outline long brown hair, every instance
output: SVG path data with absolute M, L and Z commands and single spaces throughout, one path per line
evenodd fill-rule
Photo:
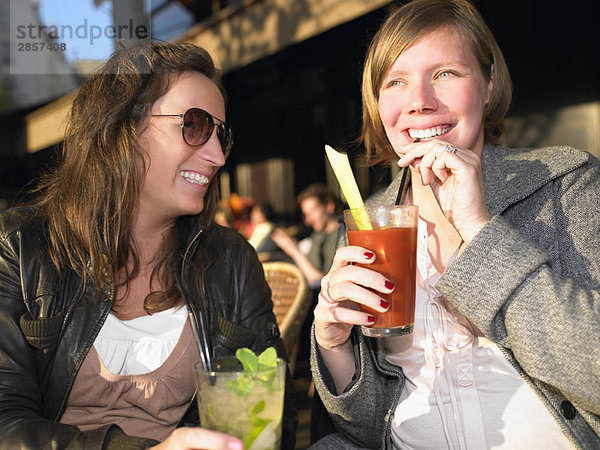
M 371 164 L 396 162 L 397 156 L 388 139 L 379 115 L 378 105 L 380 89 L 386 74 L 399 55 L 423 36 L 439 28 L 448 27 L 455 29 L 470 47 L 478 62 L 482 73 L 486 81 L 494 80 L 490 99 L 484 110 L 484 140 L 491 142 L 497 142 L 503 131 L 503 120 L 510 106 L 512 95 L 512 84 L 503 54 L 491 32 L 475 7 L 467 0 L 414 0 L 399 8 L 391 14 L 378 31 L 371 42 L 367 53 L 362 81 L 363 121 L 361 139 L 367 151 L 367 161 Z
M 124 286 L 139 273 L 139 258 L 132 240 L 132 224 L 139 200 L 140 189 L 146 168 L 138 138 L 146 126 L 153 103 L 167 92 L 172 81 L 180 74 L 187 71 L 196 71 L 205 75 L 217 85 L 225 97 L 218 70 L 209 54 L 203 49 L 191 44 L 152 43 L 135 46 L 118 51 L 92 76 L 83 82 L 75 99 L 70 113 L 59 165 L 54 171 L 43 177 L 38 189 L 40 196 L 36 201 L 47 223 L 50 257 L 60 273 L 62 267 L 70 267 L 86 281 L 92 281 L 99 296 L 103 290 L 112 291 L 118 272 L 125 270 Z M 171 232 L 165 239 L 151 277 L 158 276 L 164 288 L 162 292 L 153 292 L 146 298 L 145 309 L 150 312 L 164 310 L 176 304 L 180 297 L 172 279 L 177 267 L 180 243 Z M 201 220 L 206 224 L 213 220 L 217 204 L 216 177 L 210 183 Z M 133 261 L 132 269 L 128 270 L 128 261 Z

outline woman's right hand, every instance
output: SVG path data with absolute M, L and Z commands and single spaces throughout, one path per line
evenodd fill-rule
M 362 247 L 356 246 L 340 247 L 336 252 L 331 269 L 321 280 L 321 290 L 318 297 L 318 302 L 314 312 L 315 335 L 317 342 L 323 349 L 332 350 L 343 345 L 348 341 L 352 327 L 356 325 L 372 325 L 376 319 L 370 314 L 359 310 L 360 303 L 374 310 L 382 312 L 388 310 L 388 304 L 378 293 L 388 294 L 394 290 L 394 284 L 384 276 L 371 269 L 353 264 L 370 264 L 374 262 L 376 257 L 374 253 Z
M 165 441 L 151 448 L 151 450 L 177 450 L 208 449 L 212 450 L 215 449 L 243 450 L 243 443 L 238 438 L 219 432 L 197 427 L 181 427 L 174 430 Z

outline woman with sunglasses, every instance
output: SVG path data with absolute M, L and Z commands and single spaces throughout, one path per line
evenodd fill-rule
M 235 353 L 236 348 L 249 347 L 257 353 L 273 345 L 281 357 L 286 357 L 272 308 L 269 289 L 255 252 L 239 234 L 212 223 L 217 203 L 216 173 L 224 164 L 232 144 L 231 128 L 225 121 L 225 101 L 219 73 L 207 52 L 193 45 L 158 43 L 117 51 L 97 73 L 82 84 L 71 110 L 61 161 L 55 171 L 43 179 L 36 202 L 7 211 L 0 218 L 0 448 L 123 448 L 190 449 L 243 448 L 239 439 L 199 427 L 192 366 L 201 359 L 193 334 L 208 334 L 213 357 Z M 289 382 L 284 413 L 282 447 L 293 448 L 296 419 Z
M 498 143 L 503 119 L 511 101 L 511 82 L 502 53 L 476 8 L 466 0 L 414 0 L 397 9 L 380 28 L 369 47 L 363 74 L 363 136 L 369 160 L 409 168 L 413 180 L 403 201 L 419 206 L 416 301 L 414 331 L 411 335 L 385 338 L 365 338 L 358 327 L 376 324 L 374 316 L 358 310 L 358 303 L 384 314 L 389 306 L 382 296 L 400 288 L 381 274 L 367 268 L 376 258 L 371 249 L 354 246 L 339 247 L 331 270 L 323 279 L 315 312 L 312 364 L 314 384 L 339 433 L 324 437 L 314 448 L 440 448 L 473 449 L 500 448 L 600 448 L 600 331 L 600 167 L 596 157 L 568 147 L 511 150 Z M 395 204 L 402 175 L 368 201 L 370 205 Z

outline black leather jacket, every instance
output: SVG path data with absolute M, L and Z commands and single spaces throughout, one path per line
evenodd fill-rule
M 125 435 L 116 424 L 81 433 L 77 427 L 59 423 L 75 376 L 111 309 L 113 292 L 107 292 L 97 301 L 94 286 L 86 284 L 71 269 L 58 274 L 49 259 L 44 225 L 33 209 L 24 207 L 10 210 L 0 215 L 0 448 L 145 448 L 155 441 Z M 238 347 L 248 346 L 257 352 L 274 345 L 281 356 L 285 355 L 272 307 L 270 292 L 256 254 L 243 237 L 231 230 L 213 224 L 202 232 L 199 217 L 186 217 L 177 222 L 177 233 L 188 242 L 182 250 L 182 271 L 176 275 L 181 286 L 185 286 L 185 299 L 197 319 L 202 304 L 200 291 L 204 280 L 208 324 L 214 355 L 233 354 Z M 293 402 L 293 388 L 288 375 L 282 442 L 283 448 L 294 448 L 297 414 Z M 194 401 L 179 425 L 198 424 L 197 407 Z

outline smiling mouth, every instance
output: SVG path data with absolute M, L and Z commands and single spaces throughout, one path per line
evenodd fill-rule
M 452 127 L 448 126 L 446 127 L 436 127 L 425 129 L 407 129 L 408 134 L 413 140 L 416 139 L 422 140 L 425 139 L 431 139 L 446 134 Z
M 207 185 L 210 181 L 208 177 L 205 176 L 198 173 L 185 171 L 180 171 L 180 175 L 187 181 L 194 184 L 203 185 Z

